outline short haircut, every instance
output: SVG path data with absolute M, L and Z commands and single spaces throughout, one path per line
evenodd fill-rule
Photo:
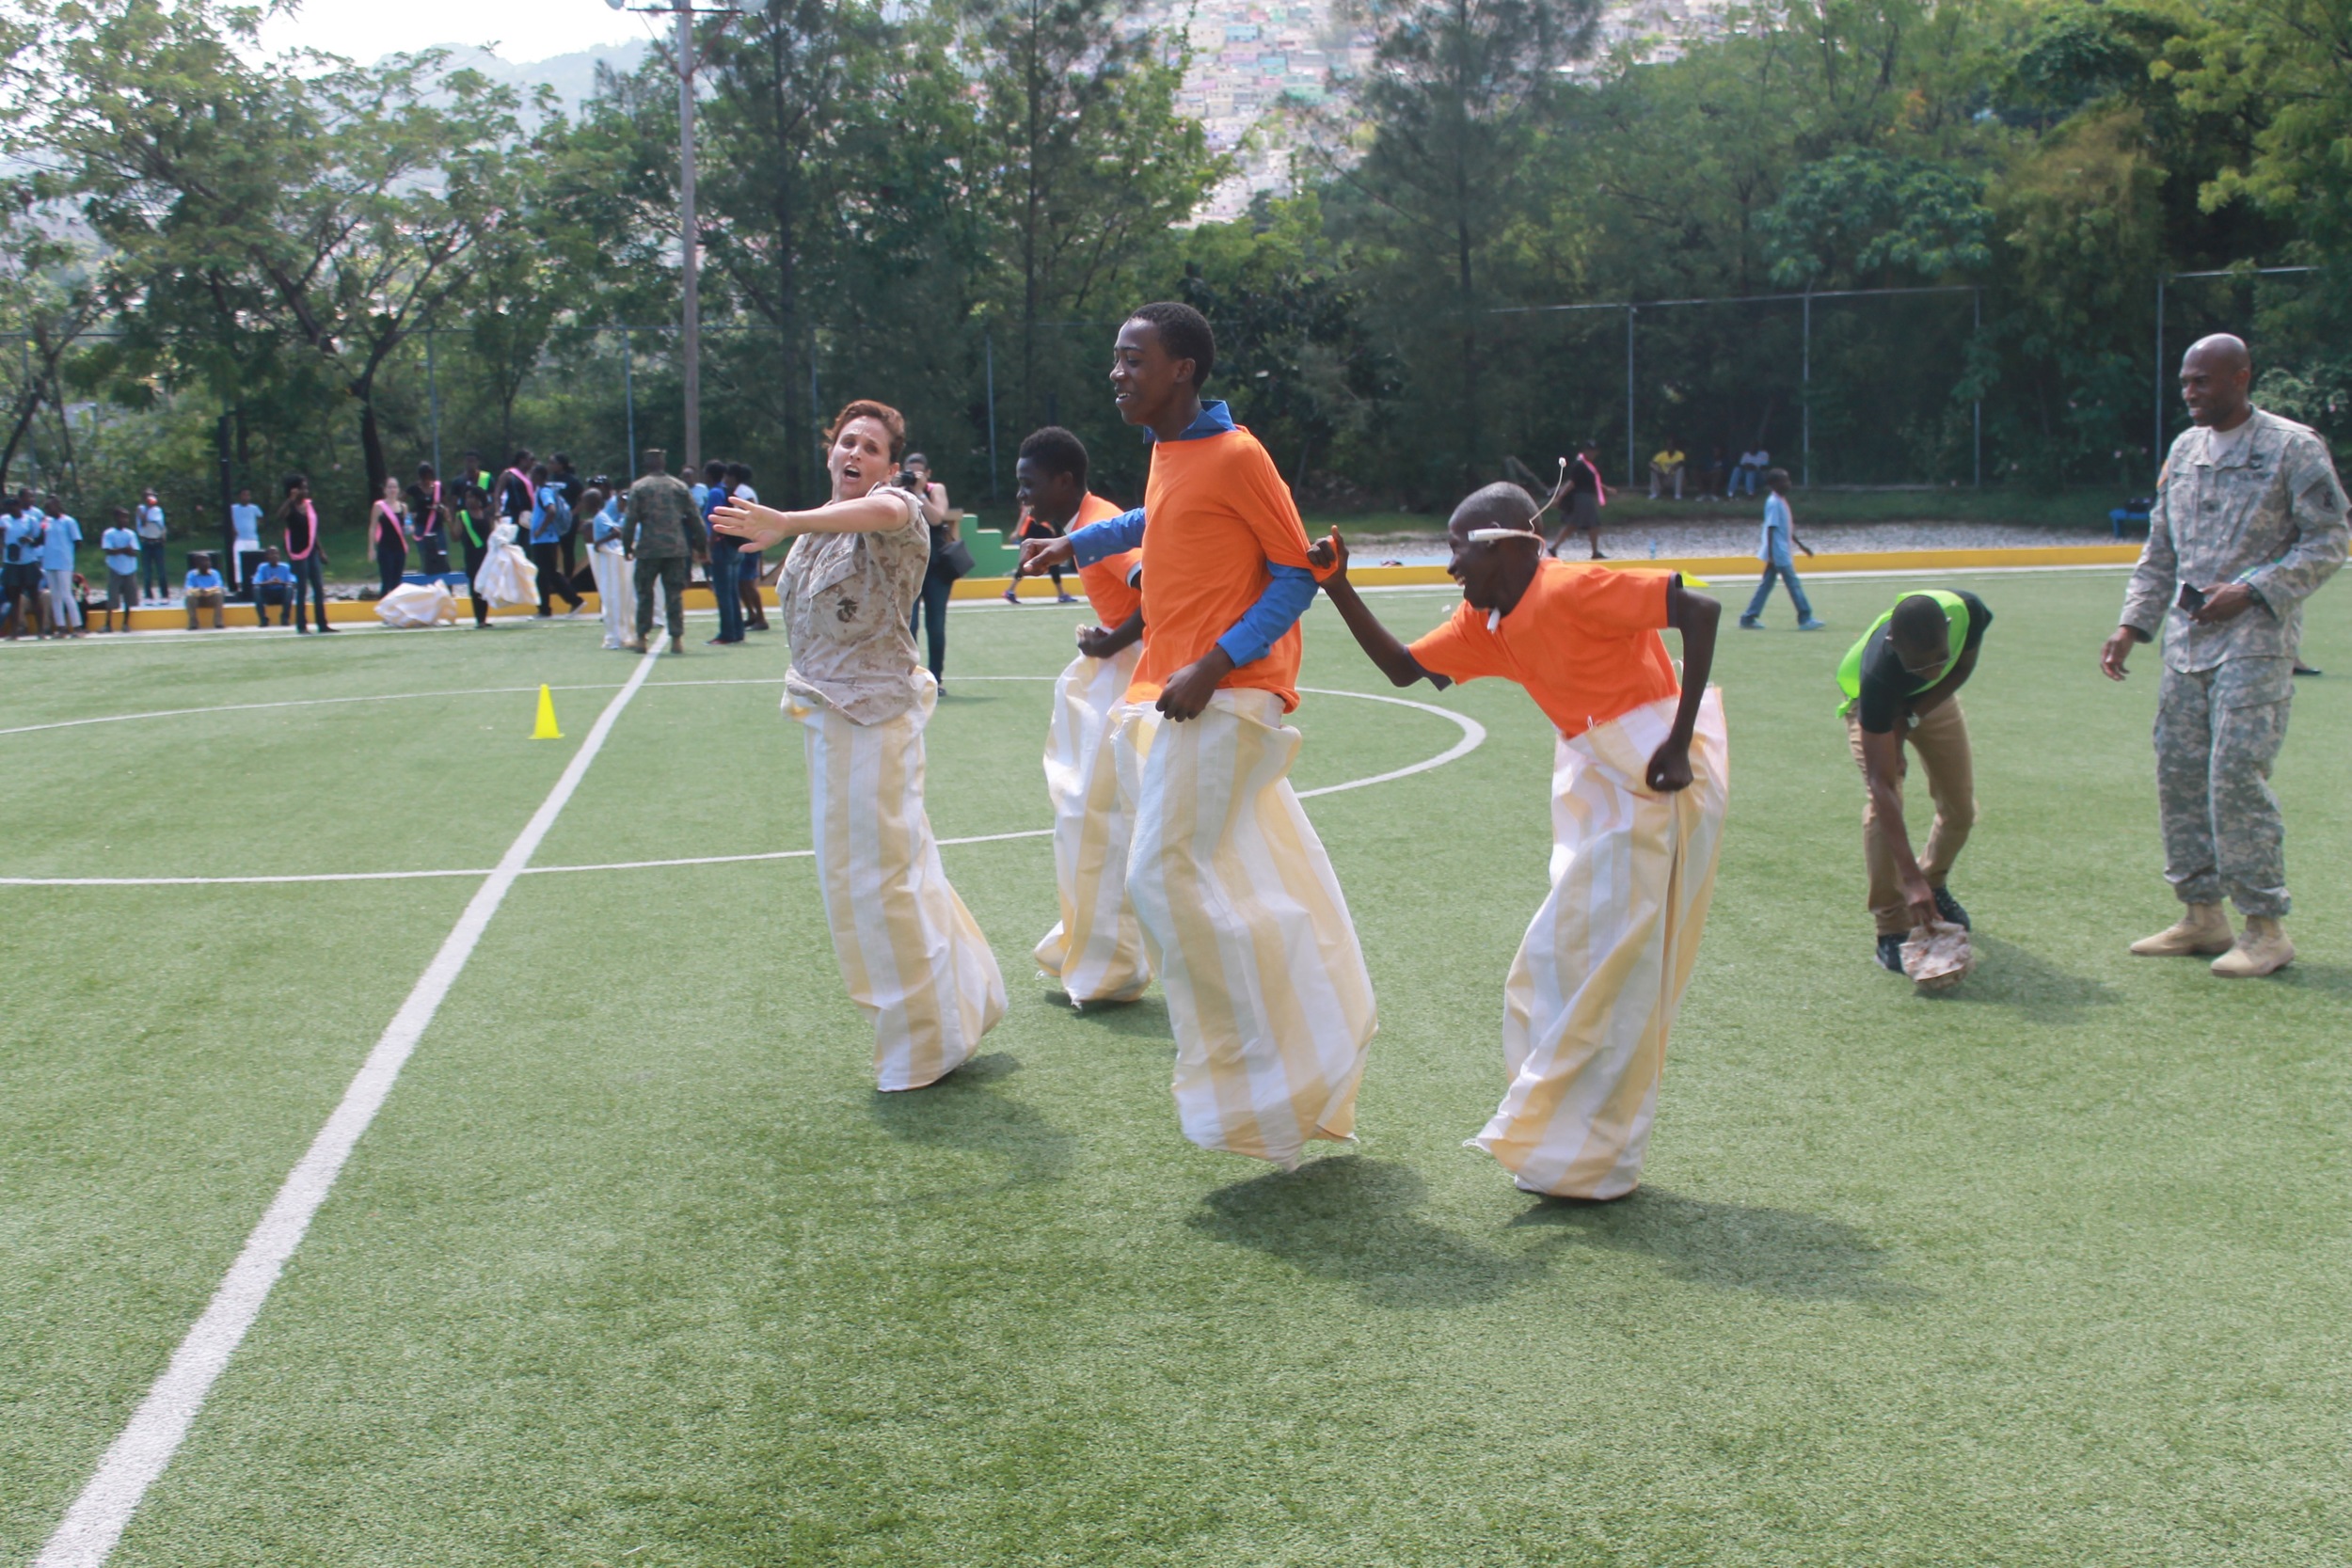
M 726 465 L 726 475 L 731 482 L 749 483 L 753 478 L 753 471 L 749 464 L 735 462 Z
M 1145 322 L 1152 326 L 1164 350 L 1173 357 L 1192 360 L 1194 367 L 1192 385 L 1196 391 L 1205 385 L 1216 365 L 1216 346 L 1214 333 L 1206 318 L 1193 307 L 1179 302 L 1165 301 L 1147 304 L 1130 312 L 1127 320 Z
M 707 461 L 704 466 L 705 478 L 710 480 L 717 480 L 725 477 L 728 471 L 728 466 L 725 461 L 714 458 Z
M 1089 472 L 1089 453 L 1081 439 L 1066 428 L 1050 424 L 1034 432 L 1023 440 L 1018 450 L 1018 458 L 1031 461 L 1048 472 L 1073 476 L 1082 489 L 1087 483 Z
M 527 449 L 517 448 L 510 460 L 510 467 L 524 468 L 532 462 L 532 453 Z
M 900 460 L 906 446 L 905 420 L 898 410 L 878 401 L 859 399 L 844 405 L 827 432 L 828 446 L 837 439 L 843 428 L 853 420 L 864 418 L 875 420 L 883 426 L 889 437 L 890 456 L 894 462 Z
M 290 495 L 297 488 L 307 485 L 307 477 L 300 473 L 290 473 L 282 480 L 282 489 L 284 493 Z
M 1890 639 L 1902 648 L 1925 651 L 1931 645 L 1938 648 L 1948 647 L 1948 625 L 1944 607 L 1926 594 L 1913 594 L 1899 600 L 1893 611 L 1889 626 Z
M 1784 467 L 1774 467 L 1767 469 L 1763 476 L 1768 486 L 1779 486 L 1788 485 L 1792 483 L 1790 473 Z
M 535 482 L 544 483 L 551 477 L 548 465 L 544 463 L 533 464 L 530 471 L 530 477 Z
M 1537 513 L 1537 502 L 1521 485 L 1503 480 L 1484 486 L 1460 501 L 1449 518 L 1449 529 L 1458 525 L 1467 529 L 1500 528 L 1527 531 L 1531 537 L 1541 537 L 1533 525 Z

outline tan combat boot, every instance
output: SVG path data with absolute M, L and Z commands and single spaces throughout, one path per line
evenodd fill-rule
M 2296 953 L 2278 918 L 2250 915 L 2235 945 L 2215 960 L 2210 969 L 2217 976 L 2233 978 L 2256 977 L 2270 974 L 2289 964 Z
M 2131 943 L 2130 952 L 2139 956 L 2208 956 L 2231 952 L 2234 935 L 2222 904 L 2185 904 L 2180 919 L 2167 929 Z

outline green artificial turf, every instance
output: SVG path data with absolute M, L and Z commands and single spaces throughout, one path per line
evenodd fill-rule
M 1820 577 L 1808 585 L 1832 634 L 1724 633 L 1734 814 L 1700 963 L 1677 1033 L 1643 1191 L 1608 1207 L 1539 1202 L 1462 1147 L 1499 1096 L 1500 981 L 1544 882 L 1550 734 L 1521 694 L 1490 682 L 1421 698 L 1483 721 L 1487 743 L 1445 768 L 1309 802 L 1353 907 L 1381 1004 L 1355 1148 L 1328 1148 L 1291 1176 L 1191 1148 L 1175 1132 L 1162 1004 L 1072 1016 L 1025 961 L 1054 911 L 1044 840 L 949 847 L 947 869 L 998 949 L 1013 1005 L 974 1065 L 930 1091 L 877 1096 L 804 859 L 526 877 L 516 884 L 117 1559 L 122 1564 L 2322 1564 L 2352 1555 L 2344 1390 L 2347 955 L 2352 596 L 2322 594 L 2280 774 L 2303 958 L 2274 981 L 2232 985 L 2122 948 L 2168 919 L 2147 742 L 2156 660 L 2118 689 L 2094 669 L 2121 581 L 2105 573 L 1972 578 L 1998 616 L 1966 703 L 1978 748 L 1981 822 L 1951 885 L 1977 916 L 1982 968 L 1949 998 L 1925 1000 L 1870 963 L 1853 778 L 1826 672 L 1896 585 Z M 453 880 L 8 890 L 0 1122 L 0 1562 L 36 1554 L 477 884 Z M 174 707 L 422 691 L 405 701 L 253 710 L 0 736 L 7 876 L 203 875 L 487 867 L 519 831 L 630 665 L 579 624 L 328 641 L 251 638 L 4 650 L 10 726 Z M 633 701 L 537 857 L 554 865 L 766 852 L 807 843 L 800 738 L 775 710 L 783 648 L 760 638 L 742 653 L 668 660 Z M 961 610 L 930 752 L 933 821 L 950 838 L 1042 827 L 1043 682 L 1066 657 L 1072 611 Z M 1387 770 L 1444 750 L 1459 731 L 1430 714 L 1311 695 L 1300 710 L 1302 788 Z M 1387 692 L 1322 606 L 1308 625 L 1308 685 Z M 1433 625 L 1448 599 L 1433 592 L 1374 600 L 1402 628 Z M 555 685 L 565 741 L 527 740 L 538 682 Z

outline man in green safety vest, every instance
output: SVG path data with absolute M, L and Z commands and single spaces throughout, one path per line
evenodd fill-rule
M 1836 673 L 1851 748 L 1865 779 L 1864 845 L 1870 911 L 1877 927 L 1876 958 L 1886 969 L 1901 974 L 1900 949 L 1909 931 L 1935 918 L 1966 927 L 1970 917 L 1944 885 L 1974 822 L 1973 759 L 1958 690 L 1972 675 L 1991 612 L 1978 596 L 1964 592 L 1936 590 L 1906 594 L 1846 653 Z M 1913 853 L 1902 806 L 1906 741 L 1919 756 L 1936 814 L 1923 856 Z

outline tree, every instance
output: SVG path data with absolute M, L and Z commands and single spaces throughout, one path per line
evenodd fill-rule
M 1377 40 L 1372 64 L 1352 93 L 1370 128 L 1370 142 L 1352 167 L 1340 156 L 1329 166 L 1336 182 L 1354 193 L 1360 229 L 1390 254 L 1386 293 L 1401 318 L 1442 321 L 1453 341 L 1454 462 L 1463 482 L 1471 481 L 1488 451 L 1481 396 L 1483 314 L 1488 302 L 1478 269 L 1486 252 L 1531 197 L 1536 131 L 1558 86 L 1558 67 L 1586 51 L 1597 8 L 1595 0 L 1374 0 L 1367 12 Z M 1423 399 L 1442 395 L 1424 384 Z
M 38 160 L 37 189 L 72 202 L 106 248 L 104 295 L 165 358 L 178 337 L 260 334 L 298 343 L 334 389 L 355 403 L 369 485 L 379 486 L 389 471 L 378 420 L 379 382 L 394 351 L 473 280 L 486 239 L 513 214 L 516 196 L 510 152 L 518 134 L 516 95 L 472 71 L 442 72 L 439 54 L 396 56 L 375 68 L 306 55 L 307 75 L 250 65 L 261 12 L 211 0 L 53 0 L 37 12 L 40 42 L 9 68 L 42 87 L 22 94 L 16 146 Z M 216 353 L 203 362 L 227 401 L 234 401 L 245 367 Z

